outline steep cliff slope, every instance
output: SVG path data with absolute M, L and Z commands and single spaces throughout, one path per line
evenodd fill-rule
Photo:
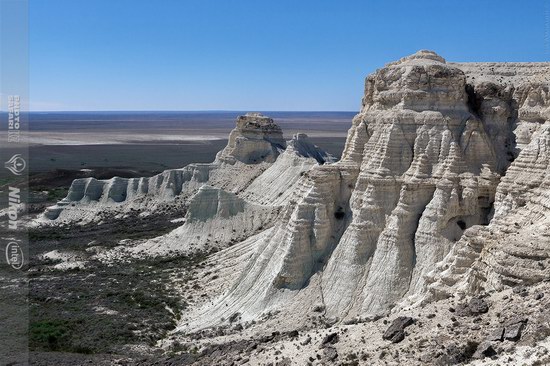
M 261 235 L 232 250 L 248 252 L 247 263 L 231 286 L 213 302 L 207 304 L 181 323 L 181 330 L 195 329 L 221 324 L 236 313 L 244 321 L 254 320 L 270 312 L 285 311 L 285 318 L 299 323 L 308 321 L 305 315 L 320 307 L 326 317 L 344 320 L 389 312 L 396 306 L 452 293 L 459 284 L 469 294 L 484 288 L 500 288 L 507 284 L 538 281 L 548 277 L 548 176 L 548 64 L 451 64 L 430 50 L 420 52 L 389 64 L 367 77 L 361 112 L 353 120 L 341 161 L 331 165 L 316 166 L 303 175 L 281 215 L 267 235 Z M 528 242 L 523 235 L 514 241 L 509 233 L 515 229 L 533 235 Z M 485 239 L 495 227 L 505 245 Z M 220 272 L 234 275 L 234 268 L 224 269 L 222 264 Z
M 185 211 L 189 201 L 202 186 L 209 185 L 229 192 L 240 193 L 278 160 L 277 166 L 269 171 L 255 186 L 251 188 L 246 196 L 276 197 L 268 203 L 283 202 L 282 192 L 288 192 L 302 172 L 314 166 L 335 159 L 309 142 L 306 135 L 301 134 L 294 137 L 289 143 L 289 149 L 285 150 L 287 145 L 280 128 L 272 119 L 257 113 L 250 113 L 243 116 L 238 117 L 235 129 L 230 134 L 227 146 L 217 154 L 215 161 L 209 164 L 192 164 L 183 168 L 168 170 L 149 178 L 121 178 L 117 177 L 107 180 L 98 180 L 94 178 L 77 179 L 72 184 L 67 196 L 56 205 L 48 208 L 44 214 L 37 220 L 37 224 L 50 225 L 97 222 L 111 218 L 119 218 L 131 214 L 147 215 L 164 213 L 171 210 L 177 214 Z M 263 192 L 258 186 L 270 185 L 270 192 Z
M 239 117 L 226 147 L 211 164 L 195 164 L 145 179 L 75 180 L 67 197 L 37 221 L 42 225 L 72 224 L 121 217 L 137 211 L 140 215 L 159 215 L 172 207 L 180 208 L 176 221 L 182 224 L 167 234 L 148 239 L 123 241 L 116 247 L 99 251 L 91 257 L 107 263 L 176 256 L 191 257 L 199 252 L 206 259 L 166 280 L 187 302 L 177 327 L 160 345 L 182 355 L 182 364 L 194 360 L 203 365 L 240 363 L 267 364 L 278 359 L 287 364 L 336 364 L 344 353 L 351 365 L 360 358 L 370 364 L 450 365 L 495 357 L 496 364 L 537 364 L 541 359 L 549 361 L 549 317 L 550 243 L 550 63 L 450 63 L 432 51 L 422 51 L 388 64 L 367 77 L 360 113 L 354 116 L 341 160 L 337 162 L 299 133 L 286 143 L 278 126 L 269 118 L 256 113 Z

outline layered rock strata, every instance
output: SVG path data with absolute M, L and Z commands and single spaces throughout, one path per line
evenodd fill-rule
M 548 64 L 451 64 L 430 50 L 420 52 L 389 64 L 367 77 L 361 112 L 353 120 L 341 161 L 331 165 L 314 167 L 301 177 L 279 219 L 266 235 L 258 236 L 249 256 L 249 261 L 233 285 L 217 299 L 182 321 L 181 329 L 193 329 L 216 325 L 237 312 L 243 321 L 256 319 L 267 312 L 282 310 L 289 317 L 321 307 L 325 316 L 342 320 L 387 312 L 405 299 L 415 302 L 432 294 L 450 294 L 459 283 L 469 290 L 501 286 L 526 280 L 537 281 L 548 276 L 547 265 L 535 262 L 548 258 L 548 166 Z M 513 244 L 508 235 L 513 211 L 519 231 L 528 221 L 530 229 L 539 228 L 529 244 L 522 239 Z M 494 249 L 479 235 L 490 235 L 490 227 L 495 227 L 511 245 L 494 244 Z
M 238 117 L 236 127 L 229 135 L 228 145 L 217 156 L 215 160 L 232 164 L 238 161 L 245 164 L 254 164 L 262 162 L 274 162 L 281 151 L 285 149 L 286 145 L 281 128 L 271 118 L 264 116 L 259 113 L 250 113 Z
M 312 311 L 333 323 L 354 321 L 457 294 L 468 295 L 523 284 L 531 284 L 550 279 L 550 64 L 449 63 L 432 51 L 421 51 L 385 66 L 366 78 L 361 110 L 353 119 L 341 160 L 337 162 L 309 142 L 302 133 L 286 143 L 278 126 L 269 118 L 253 113 L 239 118 L 227 145 L 212 164 L 195 164 L 147 179 L 75 180 L 67 197 L 45 214 L 54 223 L 93 217 L 103 211 L 122 213 L 133 209 L 150 214 L 167 203 L 178 202 L 187 209 L 182 225 L 169 234 L 105 254 L 112 259 L 123 253 L 134 255 L 144 252 L 160 255 L 222 249 L 212 256 L 219 281 L 203 285 L 212 298 L 187 312 L 178 329 L 188 332 L 230 323 L 232 318 L 244 323 L 284 314 L 284 322 L 296 327 L 308 324 Z
M 48 208 L 38 222 L 40 224 L 82 223 L 102 221 L 107 215 L 111 217 L 123 217 L 131 212 L 143 215 L 155 214 L 173 207 L 185 209 L 190 199 L 205 185 L 236 193 L 242 192 L 276 162 L 277 166 L 269 172 L 247 194 L 254 201 L 266 201 L 257 197 L 276 197 L 266 202 L 280 204 L 287 196 L 280 192 L 289 192 L 301 173 L 308 170 L 315 165 L 334 160 L 331 156 L 309 142 L 306 135 L 298 134 L 290 141 L 288 151 L 280 128 L 272 119 L 257 113 L 250 113 L 237 118 L 236 128 L 231 132 L 227 146 L 217 154 L 215 161 L 209 164 L 192 164 L 180 169 L 171 169 L 149 178 L 121 178 L 117 177 L 107 180 L 98 180 L 94 178 L 77 179 L 72 183 L 67 196 L 56 205 Z M 264 186 L 268 181 L 270 191 L 266 192 L 259 185 Z M 278 188 L 275 181 L 281 183 Z

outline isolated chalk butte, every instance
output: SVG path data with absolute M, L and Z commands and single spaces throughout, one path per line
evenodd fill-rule
M 209 164 L 192 164 L 180 169 L 171 169 L 150 178 L 121 178 L 117 177 L 107 180 L 98 180 L 94 178 L 77 179 L 72 184 L 67 196 L 56 205 L 48 208 L 37 223 L 54 225 L 64 223 L 100 221 L 107 217 L 122 216 L 138 213 L 148 215 L 168 209 L 182 209 L 199 188 L 206 184 L 234 193 L 241 192 L 277 160 L 278 156 L 285 151 L 286 145 L 280 127 L 274 123 L 272 119 L 257 113 L 250 113 L 238 118 L 236 128 L 232 131 L 226 148 L 219 152 L 214 162 Z M 282 175 L 290 181 L 295 181 L 301 172 L 319 163 L 314 159 L 333 161 L 326 153 L 314 146 L 304 137 L 304 151 L 294 152 L 294 160 L 287 162 L 294 165 L 288 169 L 284 164 L 278 164 Z M 293 169 L 299 164 L 303 165 L 301 169 Z
M 237 117 L 237 125 L 235 129 L 230 132 L 228 144 L 222 151 L 217 154 L 216 161 L 219 161 L 232 164 L 239 161 L 245 164 L 254 164 L 265 161 L 272 163 L 276 160 L 279 153 L 285 149 L 286 143 L 283 138 L 282 130 L 272 119 L 259 113 L 247 113 L 246 115 Z
M 237 312 L 243 321 L 256 319 L 268 311 L 283 310 L 286 318 L 305 319 L 302 315 L 321 302 L 326 316 L 342 320 L 389 311 L 406 297 L 416 302 L 427 294 L 427 284 L 435 288 L 433 274 L 427 275 L 440 261 L 452 262 L 452 253 L 461 249 L 465 240 L 482 226 L 498 221 L 504 206 L 521 206 L 521 200 L 510 203 L 508 175 L 499 183 L 504 173 L 520 170 L 532 178 L 527 179 L 517 172 L 518 192 L 527 187 L 537 192 L 537 203 L 525 220 L 536 219 L 532 224 L 548 228 L 545 217 L 549 216 L 547 156 L 542 148 L 547 142 L 535 142 L 536 147 L 525 148 L 545 134 L 549 108 L 548 87 L 549 64 L 507 64 L 494 66 L 494 76 L 486 77 L 485 73 L 493 67 L 486 64 L 453 64 L 431 51 L 421 51 L 390 64 L 366 78 L 362 109 L 352 122 L 341 162 L 313 168 L 299 182 L 294 195 L 267 236 L 258 236 L 254 245 L 247 244 L 242 248 L 252 248 L 246 268 L 240 268 L 233 285 L 212 304 L 207 304 L 182 321 L 180 329 L 196 329 L 216 325 Z M 476 278 L 472 291 L 483 288 L 482 281 L 492 286 L 497 269 L 490 265 L 480 269 L 484 273 Z M 447 264 L 450 275 L 464 279 L 463 261 Z M 547 231 L 542 230 L 539 244 L 526 245 L 532 249 L 549 245 Z M 480 250 L 468 258 L 485 264 Z M 514 264 L 514 257 L 508 253 L 501 266 Z M 524 123 L 535 124 L 529 134 L 524 131 Z M 538 272 L 531 277 L 536 282 L 545 272 Z M 521 143 L 517 143 L 517 131 L 521 132 Z M 524 271 L 523 277 L 530 277 L 529 271 Z M 441 282 L 446 285 L 449 280 L 442 277 Z

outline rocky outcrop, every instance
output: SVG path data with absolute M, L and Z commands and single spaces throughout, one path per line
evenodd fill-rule
M 228 192 L 239 193 L 246 189 L 253 182 L 258 182 L 244 196 L 261 203 L 280 204 L 289 196 L 290 189 L 304 171 L 308 171 L 312 166 L 335 160 L 331 156 L 309 142 L 306 135 L 300 133 L 290 141 L 288 150 L 280 128 L 273 120 L 258 113 L 250 113 L 237 118 L 236 128 L 231 132 L 227 146 L 217 154 L 215 161 L 209 164 L 192 164 L 180 169 L 171 169 L 150 178 L 121 178 L 117 177 L 107 180 L 98 180 L 94 178 L 77 179 L 72 183 L 67 196 L 56 205 L 48 208 L 37 223 L 42 224 L 79 223 L 96 222 L 115 217 L 122 217 L 130 213 L 148 215 L 164 211 L 173 210 L 176 215 L 185 210 L 187 203 L 202 186 L 209 185 Z M 268 167 L 272 167 L 266 175 L 255 181 Z M 270 188 L 266 190 L 257 188 L 268 183 Z M 275 179 L 281 184 L 274 184 Z
M 256 164 L 262 162 L 274 162 L 281 151 L 285 149 L 286 145 L 280 128 L 271 118 L 264 116 L 259 113 L 250 113 L 238 117 L 236 128 L 230 133 L 227 147 L 220 152 L 215 159 L 218 161 L 233 164 L 238 161 L 245 164 Z
M 287 203 L 296 193 L 299 188 L 299 179 L 315 166 L 327 163 L 333 163 L 335 159 L 315 145 L 310 141 L 306 134 L 299 133 L 293 136 L 293 139 L 289 141 L 286 150 L 278 157 L 277 161 L 247 187 L 241 195 L 244 198 L 256 203 L 279 206 Z
M 548 147 L 550 142 L 550 103 L 548 91 L 550 87 L 550 66 L 546 63 L 532 63 L 528 64 L 508 63 L 502 64 L 456 64 L 464 69 L 475 89 L 489 88 L 491 93 L 479 94 L 483 104 L 487 100 L 506 99 L 512 117 L 513 137 L 515 143 L 515 154 L 510 154 L 511 162 L 497 189 L 494 206 L 494 216 L 488 226 L 471 228 L 449 254 L 428 276 L 429 288 L 428 299 L 445 297 L 457 292 L 473 292 L 485 290 L 499 290 L 511 285 L 536 283 L 550 277 L 548 270 L 550 264 L 549 195 L 550 152 Z M 495 106 L 492 111 L 503 111 Z M 499 104 L 493 101 L 489 104 Z
M 429 297 L 438 298 L 445 297 L 452 293 L 461 292 L 469 293 L 485 290 L 500 290 L 510 285 L 531 284 L 550 278 L 550 183 L 550 125 L 547 121 L 539 129 L 529 144 L 524 148 L 508 170 L 497 189 L 495 204 L 495 215 L 488 226 L 471 228 L 446 257 L 429 276 Z
M 401 316 L 401 317 L 396 318 L 384 333 L 383 335 L 383 339 L 391 341 L 393 343 L 398 343 L 402 341 L 405 337 L 405 328 L 413 324 L 414 320 L 410 317 L 405 317 Z
M 426 294 L 448 294 L 459 286 L 473 290 L 515 283 L 522 276 L 537 281 L 548 275 L 546 263 L 535 263 L 547 260 L 548 234 L 548 147 L 548 64 L 450 64 L 432 51 L 421 51 L 390 64 L 367 77 L 361 112 L 353 120 L 341 161 L 331 165 L 313 167 L 299 179 L 281 215 L 267 236 L 258 236 L 248 263 L 232 286 L 215 303 L 207 305 L 182 322 L 182 329 L 194 329 L 214 325 L 238 312 L 243 320 L 254 320 L 267 311 L 283 310 L 303 315 L 320 302 L 325 316 L 342 320 L 387 312 L 406 299 L 408 303 L 427 298 Z M 539 234 L 528 243 L 523 238 L 514 245 L 510 235 L 510 212 L 517 212 L 515 225 Z M 486 239 L 500 221 L 499 230 L 510 244 L 504 246 L 496 242 L 490 255 Z M 525 269 L 516 274 L 519 262 Z
M 455 295 L 464 297 L 521 284 L 534 284 L 550 278 L 550 66 L 546 64 L 450 63 L 432 51 L 422 51 L 386 65 L 367 77 L 361 110 L 353 119 L 341 160 L 336 162 L 300 133 L 285 143 L 280 129 L 271 119 L 255 113 L 239 117 L 226 147 L 211 164 L 195 164 L 145 179 L 75 180 L 68 196 L 45 214 L 56 223 L 85 218 L 95 219 L 98 213 L 107 211 L 122 214 L 132 209 L 148 215 L 171 203 L 185 208 L 182 225 L 166 235 L 106 252 L 103 259 L 115 260 L 124 254 L 137 255 L 143 252 L 154 255 L 187 254 L 199 251 L 222 250 L 211 256 L 219 281 L 204 286 L 213 296 L 185 314 L 178 329 L 188 332 L 224 324 L 232 327 L 235 319 L 247 325 L 284 314 L 279 320 L 294 327 L 309 326 L 312 312 L 328 324 L 350 323 Z M 484 314 L 491 309 L 480 296 L 456 313 L 460 316 Z M 408 342 L 403 327 L 385 337 L 390 340 Z M 489 348 L 483 346 L 477 356 L 486 354 Z

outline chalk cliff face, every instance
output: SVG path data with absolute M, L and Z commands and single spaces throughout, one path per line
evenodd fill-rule
M 503 63 L 482 63 L 478 64 L 455 64 L 465 71 L 476 101 L 476 108 L 490 129 L 510 121 L 513 131 L 507 138 L 502 134 L 496 135 L 496 149 L 506 150 L 511 162 L 497 188 L 494 206 L 494 216 L 488 226 L 479 226 L 469 230 L 448 255 L 427 277 L 429 292 L 427 298 L 441 298 L 457 292 L 468 293 L 486 290 L 500 290 L 509 285 L 530 284 L 549 278 L 550 250 L 550 211 L 548 186 L 550 157 L 549 147 L 550 115 L 550 65 L 546 63 Z
M 540 122 L 532 136 L 531 141 L 522 149 L 517 158 L 508 169 L 497 188 L 495 203 L 495 214 L 489 225 L 484 227 L 476 227 L 466 233 L 449 254 L 428 276 L 430 293 L 426 297 L 438 299 L 455 292 L 469 293 L 482 291 L 501 290 L 507 286 L 522 284 L 533 284 L 550 278 L 550 125 L 548 116 L 546 120 Z
M 470 294 L 522 283 L 532 284 L 550 277 L 550 64 L 450 63 L 432 51 L 421 51 L 385 66 L 366 78 L 361 110 L 353 119 L 341 160 L 337 162 L 299 133 L 286 143 L 278 126 L 269 118 L 255 113 L 239 117 L 226 147 L 211 164 L 195 164 L 145 179 L 75 180 L 67 198 L 48 210 L 42 222 L 57 223 L 92 218 L 105 211 L 123 214 L 133 209 L 152 215 L 166 205 L 179 205 L 186 210 L 181 226 L 165 235 L 103 254 L 105 258 L 116 259 L 120 254 L 137 255 L 145 251 L 152 256 L 215 250 L 217 276 L 226 282 L 212 290 L 213 299 L 191 310 L 181 321 L 180 330 L 196 330 L 228 322 L 237 313 L 242 321 L 257 320 L 268 314 L 284 311 L 285 321 L 298 325 L 309 321 L 306 315 L 320 308 L 325 318 L 343 321 L 379 314 L 460 293 Z
M 548 278 L 550 239 L 548 215 L 550 217 L 548 91 L 550 71 L 548 64 L 471 64 L 449 63 L 432 51 L 421 51 L 390 64 L 367 77 L 361 111 L 353 120 L 341 161 L 330 165 L 314 166 L 300 178 L 281 214 L 272 227 L 241 245 L 248 248 L 247 263 L 232 286 L 212 304 L 208 304 L 182 322 L 181 330 L 212 326 L 236 313 L 244 320 L 254 320 L 267 311 L 280 310 L 303 315 L 320 304 L 326 316 L 343 320 L 390 311 L 399 305 L 448 295 L 459 289 L 473 293 L 482 289 Z M 255 199 L 254 182 L 245 192 Z M 519 232 L 515 240 L 510 237 L 510 231 Z M 498 236 L 487 240 L 497 230 Z M 526 241 L 527 232 L 534 236 Z
M 227 147 L 218 154 L 216 160 L 232 164 L 238 161 L 245 164 L 254 164 L 266 161 L 271 163 L 275 161 L 280 152 L 285 149 L 286 143 L 283 138 L 282 131 L 278 125 L 270 118 L 257 113 L 249 113 L 245 115 L 238 117 L 236 128 L 230 133 Z
M 56 205 L 48 208 L 37 223 L 50 225 L 95 222 L 109 218 L 123 217 L 131 213 L 146 215 L 156 214 L 168 210 L 185 211 L 190 199 L 206 184 L 228 192 L 237 193 L 247 189 L 257 177 L 256 184 L 248 189 L 245 196 L 256 201 L 263 201 L 266 196 L 270 203 L 282 204 L 301 174 L 315 165 L 334 161 L 334 158 L 312 144 L 304 134 L 299 134 L 289 141 L 289 149 L 280 128 L 272 119 L 257 113 L 250 113 L 237 118 L 236 128 L 230 134 L 227 146 L 217 154 L 215 161 L 209 164 L 192 164 L 180 169 L 171 169 L 150 178 L 121 178 L 117 177 L 107 180 L 98 180 L 94 178 L 77 179 L 72 184 L 67 196 Z M 275 169 L 268 170 L 277 161 Z M 268 184 L 268 192 L 263 188 Z

